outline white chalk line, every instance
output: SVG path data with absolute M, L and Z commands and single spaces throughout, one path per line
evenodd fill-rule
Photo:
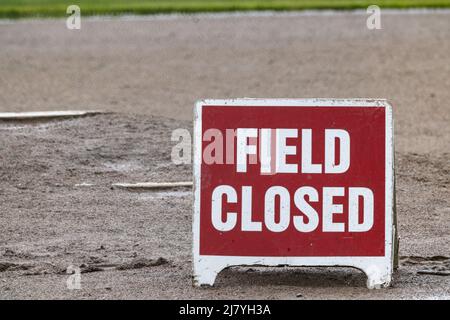
M 192 190 L 186 191 L 187 188 L 191 189 L 193 186 L 193 182 L 185 181 L 181 182 L 155 182 L 133 183 L 116 183 L 111 185 L 113 189 L 117 188 L 132 192 L 146 192 L 140 198 L 144 200 L 148 199 L 163 198 L 180 198 L 188 196 L 192 196 Z M 97 185 L 83 182 L 84 183 L 75 184 L 75 188 L 92 188 L 102 187 Z
M 28 112 L 0 112 L 0 120 L 12 120 L 45 119 L 60 118 L 77 117 L 81 117 L 91 115 L 95 115 L 107 112 L 103 111 L 95 110 L 90 111 L 82 110 L 70 110 L 66 111 L 50 111 Z
M 83 182 L 84 183 L 75 184 L 74 186 L 75 188 L 86 187 L 96 187 L 96 185 L 91 183 L 87 183 Z
M 142 195 L 142 199 L 167 198 L 165 197 L 177 198 L 189 196 L 192 196 L 192 190 L 186 191 L 187 188 L 191 189 L 193 186 L 193 181 L 182 181 L 180 182 L 153 182 L 131 183 L 116 183 L 112 185 L 113 189 L 117 188 L 132 192 L 150 192 L 143 196 Z
M 170 189 L 179 188 L 192 187 L 194 182 L 190 181 L 184 181 L 180 182 L 153 182 L 131 183 L 118 183 L 112 184 L 112 188 L 116 188 L 132 190 L 143 190 L 141 189 L 153 190 Z

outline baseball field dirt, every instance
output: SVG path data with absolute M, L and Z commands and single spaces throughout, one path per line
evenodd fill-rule
M 364 14 L 348 13 L 331 14 L 205 15 L 83 20 L 81 30 L 66 30 L 64 20 L 0 21 L 0 112 L 53 110 L 102 109 L 111 113 L 64 119 L 20 120 L 0 121 L 0 298 L 167 299 L 187 298 L 202 299 L 228 298 L 249 299 L 360 299 L 450 299 L 450 160 L 450 12 L 422 13 L 388 12 L 382 16 L 382 30 L 367 30 Z M 171 132 L 178 127 L 192 130 L 193 105 L 197 99 L 234 97 L 336 97 L 387 98 L 394 108 L 398 221 L 400 230 L 400 266 L 389 289 L 367 290 L 364 276 L 359 270 L 335 268 L 261 268 L 235 267 L 221 272 L 214 288 L 192 288 L 191 234 L 192 194 L 190 187 L 168 190 L 132 192 L 110 186 L 116 183 L 189 181 L 192 176 L 191 165 L 176 165 L 171 162 Z M 81 290 L 69 290 L 67 284 L 69 265 L 81 269 Z

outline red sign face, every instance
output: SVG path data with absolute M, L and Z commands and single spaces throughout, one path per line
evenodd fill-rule
M 204 104 L 201 113 L 201 150 L 199 216 L 199 254 L 209 256 L 306 257 L 373 257 L 385 255 L 386 177 L 386 109 L 381 106 L 352 105 L 346 106 L 275 105 L 208 105 Z

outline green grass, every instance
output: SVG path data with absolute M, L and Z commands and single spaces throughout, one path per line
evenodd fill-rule
M 272 0 L 149 0 L 36 0 L 0 0 L 0 18 L 43 17 L 66 17 L 66 7 L 71 4 L 80 5 L 82 16 L 91 15 L 145 14 L 167 13 L 180 12 L 184 13 L 201 12 L 236 11 L 257 10 L 275 10 L 280 11 L 314 9 L 349 9 L 366 8 L 372 4 L 376 4 L 383 8 L 421 8 L 425 7 L 438 8 L 450 7 L 450 0 L 284 0 L 278 1 Z

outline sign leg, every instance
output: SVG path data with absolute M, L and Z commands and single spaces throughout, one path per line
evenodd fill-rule
M 217 276 L 224 267 L 210 263 L 208 263 L 198 262 L 194 264 L 194 274 L 193 285 L 196 286 L 200 286 L 204 285 L 213 286 L 216 278 Z
M 366 284 L 368 289 L 378 289 L 382 288 L 387 287 L 390 285 L 391 279 L 391 274 L 388 270 L 375 265 L 372 265 L 361 269 L 366 274 L 367 278 L 367 280 Z

